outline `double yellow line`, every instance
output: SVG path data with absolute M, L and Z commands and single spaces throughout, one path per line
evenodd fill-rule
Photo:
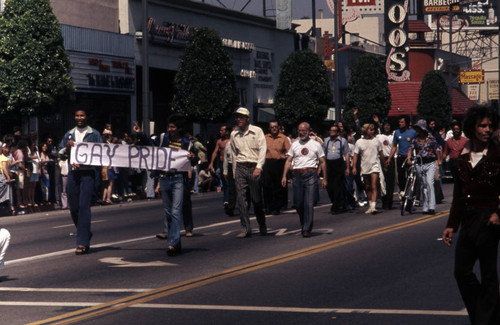
M 174 294 L 237 276 L 268 267 L 304 257 L 365 239 L 434 220 L 442 217 L 448 215 L 449 209 L 434 215 L 428 215 L 410 220 L 400 223 L 345 237 L 273 257 L 223 271 L 195 278 L 182 282 L 146 292 L 115 300 L 95 306 L 32 323 L 30 324 L 69 324 L 107 314 L 135 305 L 148 302 Z

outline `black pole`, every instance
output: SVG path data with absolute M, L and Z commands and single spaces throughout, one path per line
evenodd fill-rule
M 316 1 L 314 0 L 312 0 L 312 31 L 311 35 L 312 37 L 316 37 Z
M 150 135 L 150 121 L 149 98 L 149 74 L 148 51 L 148 29 L 147 31 L 148 14 L 147 10 L 148 2 L 147 0 L 142 0 L 142 106 L 143 130 L 145 134 Z

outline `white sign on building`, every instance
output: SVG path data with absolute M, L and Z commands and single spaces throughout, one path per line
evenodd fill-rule
M 475 101 L 479 100 L 479 92 L 480 88 L 478 87 L 481 85 L 477 84 L 468 84 L 468 98 L 473 101 Z

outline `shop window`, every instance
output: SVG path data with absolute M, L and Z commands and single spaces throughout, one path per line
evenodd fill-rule
M 241 106 L 245 107 L 247 103 L 247 90 L 243 88 L 240 88 L 239 91 L 239 106 Z

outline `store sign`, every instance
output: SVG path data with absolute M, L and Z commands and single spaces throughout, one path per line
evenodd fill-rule
M 479 100 L 479 91 L 480 89 L 479 84 L 471 84 L 467 86 L 468 90 L 468 98 L 473 101 L 475 101 Z
M 428 14 L 449 13 L 450 11 L 450 7 L 452 12 L 460 12 L 461 10 L 459 3 L 459 0 L 423 0 L 423 8 L 424 14 Z
M 147 29 L 152 41 L 162 43 L 168 43 L 166 44 L 175 43 L 186 44 L 190 35 L 196 30 L 196 28 L 188 25 L 180 24 L 169 22 L 164 22 L 160 25 L 156 24 L 155 18 L 148 18 Z
M 341 9 L 342 24 L 353 21 L 359 18 L 362 18 L 362 15 L 379 15 L 384 14 L 384 1 L 382 0 L 326 0 L 328 6 L 330 10 L 333 14 L 334 8 L 334 1 L 338 1 L 340 5 Z
M 478 2 L 468 4 L 462 7 L 464 17 L 465 17 L 468 27 L 490 27 L 498 26 L 498 18 L 496 12 L 496 2 L 493 0 L 487 0 L 483 1 L 476 1 Z
M 488 100 L 499 100 L 499 80 L 489 80 L 488 83 Z
M 399 81 L 403 81 L 410 80 L 410 72 L 408 69 L 408 57 L 409 47 L 407 44 L 408 39 L 407 18 L 408 0 L 394 0 L 396 1 L 386 0 L 387 11 L 385 14 L 385 30 L 388 31 L 386 38 L 386 48 L 387 52 L 386 69 L 388 80 Z
M 255 49 L 255 45 L 254 43 L 241 41 L 228 39 L 226 38 L 222 38 L 222 42 L 223 46 L 231 48 L 244 50 L 251 51 Z
M 240 72 L 240 76 L 246 78 L 255 78 L 256 76 L 256 74 L 254 70 L 241 69 Z
M 464 70 L 460 70 L 459 83 L 461 84 L 480 83 L 484 83 L 484 70 L 468 70 L 470 71 Z
M 254 88 L 255 102 L 262 104 L 272 104 L 274 101 L 274 93 L 273 70 L 273 61 L 272 52 L 265 49 L 261 49 L 257 48 L 254 52 L 254 58 L 253 62 L 255 74 Z
M 135 93 L 135 64 L 133 58 L 128 59 L 111 57 L 102 55 L 95 55 L 89 56 L 89 54 L 68 52 L 73 67 L 70 73 L 77 91 L 82 90 L 96 90 L 111 93 L 120 92 Z

